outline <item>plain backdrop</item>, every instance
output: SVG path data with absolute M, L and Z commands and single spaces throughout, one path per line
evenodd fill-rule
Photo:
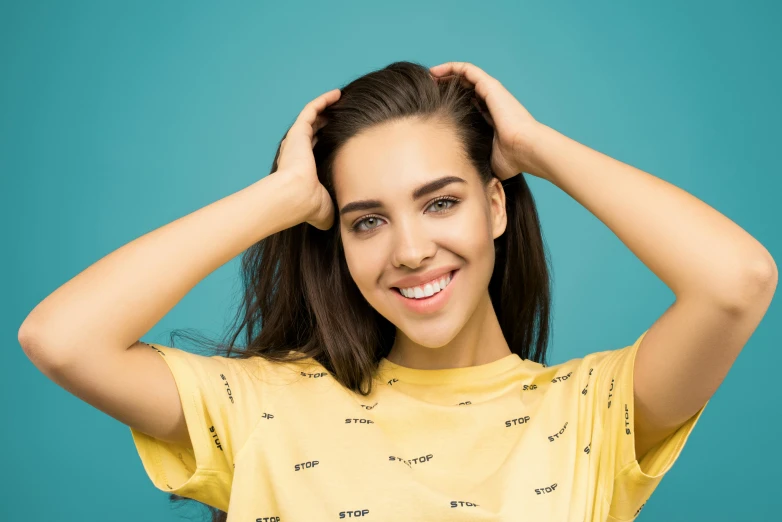
M 156 490 L 142 468 L 127 427 L 51 383 L 25 356 L 17 341 L 18 328 L 31 309 L 59 286 L 123 244 L 267 176 L 279 140 L 308 100 L 399 59 L 431 66 L 448 60 L 473 62 L 501 81 L 538 120 L 593 148 L 671 182 L 716 208 L 760 241 L 778 262 L 782 260 L 780 151 L 782 11 L 778 2 L 671 1 L 641 2 L 520 1 L 264 2 L 39 1 L 0 2 L 0 211 L 3 277 L 0 364 L 3 463 L 0 487 L 0 520 L 32 522 L 58 520 L 86 522 L 173 521 L 199 513 L 170 509 L 167 493 Z M 777 298 L 707 408 L 677 461 L 640 514 L 641 522 L 775 520 L 779 517 L 781 317 Z M 673 303 L 674 295 L 603 223 L 554 185 L 527 175 L 537 202 L 553 264 L 554 323 L 549 362 L 555 364 L 590 353 L 629 345 Z M 174 328 L 196 328 L 211 337 L 223 333 L 237 303 L 238 257 L 199 283 L 143 340 L 165 344 Z

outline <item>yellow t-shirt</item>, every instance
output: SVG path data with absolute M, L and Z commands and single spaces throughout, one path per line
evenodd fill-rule
M 632 346 L 594 353 L 549 367 L 512 354 L 488 364 L 464 368 L 423 370 L 401 367 L 382 358 L 372 395 L 365 397 L 345 389 L 311 358 L 303 363 L 271 363 L 258 357 L 243 359 L 200 355 L 155 344 L 175 377 L 194 450 L 164 442 L 131 428 L 133 439 L 147 474 L 158 489 L 194 499 L 227 512 L 229 522 L 287 522 L 356 519 L 371 521 L 472 521 L 525 520 L 566 522 L 633 520 L 676 459 L 706 405 L 686 423 L 637 463 L 634 446 L 633 361 L 645 331 Z

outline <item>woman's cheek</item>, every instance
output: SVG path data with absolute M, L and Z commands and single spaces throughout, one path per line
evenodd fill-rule
M 440 235 L 446 240 L 448 245 L 453 245 L 453 249 L 467 257 L 478 249 L 485 248 L 486 241 L 492 242 L 490 235 L 487 235 L 487 230 L 484 215 L 470 212 L 462 212 L 448 220 L 444 220 L 444 224 L 440 224 Z
M 372 285 L 372 281 L 376 281 L 383 268 L 383 249 L 371 246 L 370 243 L 365 241 L 350 245 L 344 245 L 345 258 L 351 275 L 359 288 L 365 288 Z

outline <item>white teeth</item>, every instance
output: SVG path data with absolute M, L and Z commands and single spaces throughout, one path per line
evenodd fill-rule
M 402 295 L 408 298 L 414 298 L 419 299 L 431 296 L 445 288 L 450 283 L 451 277 L 450 273 L 441 278 L 423 286 L 400 289 L 399 290 Z

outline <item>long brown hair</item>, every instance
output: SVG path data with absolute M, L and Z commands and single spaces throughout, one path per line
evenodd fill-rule
M 403 118 L 414 118 L 448 125 L 455 130 L 465 155 L 475 167 L 485 188 L 493 178 L 490 159 L 494 131 L 473 104 L 474 90 L 454 80 L 435 82 L 425 66 L 402 60 L 358 78 L 343 87 L 340 99 L 322 112 L 329 123 L 318 132 L 319 139 L 313 150 L 319 179 L 330 193 L 335 210 L 335 223 L 326 232 L 303 223 L 264 238 L 244 252 L 241 263 L 244 296 L 225 341 L 217 342 L 184 334 L 226 357 L 236 353 L 239 358 L 258 356 L 274 362 L 293 361 L 312 357 L 346 388 L 364 396 L 372 391 L 373 373 L 380 359 L 388 354 L 394 342 L 396 327 L 369 305 L 350 276 L 342 247 L 332 169 L 335 156 L 350 138 L 375 125 Z M 502 182 L 506 197 L 507 226 L 505 232 L 494 240 L 496 259 L 488 290 L 502 331 L 511 351 L 526 359 L 545 364 L 550 322 L 550 279 L 546 253 L 534 199 L 522 173 Z M 213 522 L 225 522 L 228 514 L 209 506 Z M 236 340 L 243 332 L 246 347 L 236 347 Z M 171 493 L 171 501 L 191 500 Z M 270 171 L 276 172 L 279 146 Z

